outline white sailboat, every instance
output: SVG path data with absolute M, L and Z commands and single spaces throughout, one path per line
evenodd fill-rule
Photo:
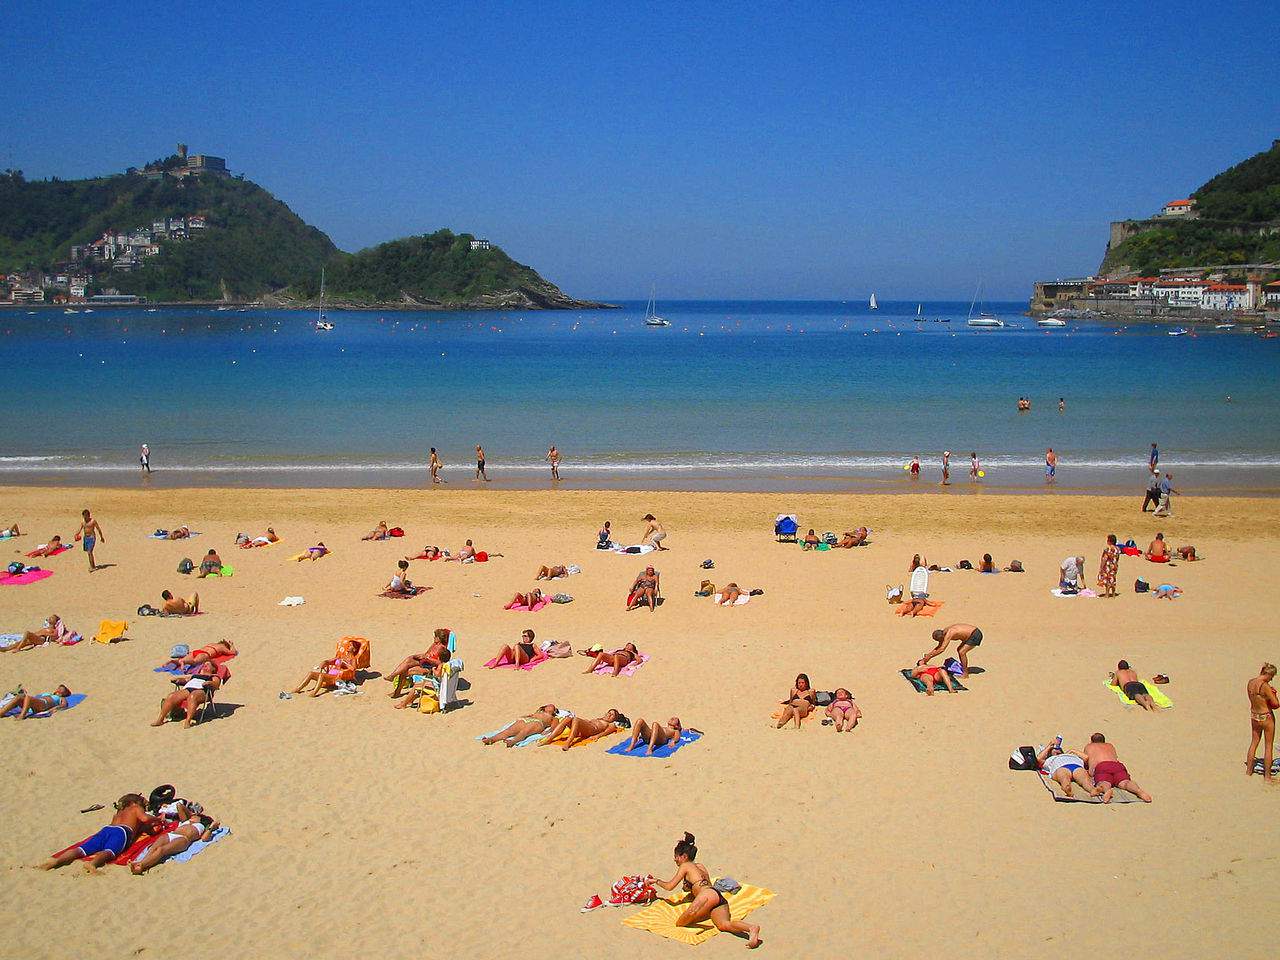
M 328 322 L 324 310 L 325 269 L 322 265 L 322 274 L 317 318 L 315 322 L 315 331 L 322 332 L 332 331 L 334 328 L 332 323 Z
M 973 312 L 981 292 L 981 284 L 979 284 L 970 307 L 969 314 L 966 321 L 968 326 L 982 329 L 1003 328 L 1006 323 L 993 315 L 984 311 L 975 316 Z
M 922 315 L 922 304 L 918 303 L 917 309 L 917 313 L 915 318 L 915 322 L 924 322 L 924 319 Z
M 656 284 L 651 287 L 651 294 L 646 309 L 644 324 L 651 327 L 669 327 L 671 322 L 657 315 L 656 314 Z
M 870 297 L 869 304 L 869 310 L 875 310 L 879 309 L 877 299 L 875 293 L 873 292 Z

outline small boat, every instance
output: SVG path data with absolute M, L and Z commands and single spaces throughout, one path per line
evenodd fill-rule
M 971 303 L 969 314 L 966 321 L 968 326 L 976 328 L 1004 328 L 1005 322 L 986 312 L 982 312 L 975 316 L 973 310 L 979 300 L 981 288 L 980 282 Z
M 1062 319 L 1053 317 L 1043 317 L 1036 320 L 1037 326 L 1047 328 L 1062 328 L 1068 325 L 1066 321 Z
M 1226 322 L 1215 325 L 1215 329 L 1220 330 L 1228 330 L 1236 328 L 1236 324 L 1231 322 Z
M 149 313 L 153 313 L 157 312 L 157 308 L 148 308 L 145 312 Z
M 869 310 L 875 310 L 879 309 L 877 299 L 875 293 L 872 293 L 870 297 L 869 304 Z
M 326 332 L 331 331 L 335 328 L 332 323 L 328 321 L 324 311 L 325 271 L 323 266 L 319 299 L 318 314 L 313 328 L 318 332 Z
M 81 311 L 74 309 L 68 308 L 64 310 L 64 314 L 77 314 Z
M 82 312 L 86 314 L 93 313 L 93 309 L 89 308 L 85 308 Z
M 1188 330 L 1182 327 L 1173 330 L 1167 331 L 1167 335 L 1173 337 L 1188 336 Z
M 656 285 L 651 287 L 651 295 L 646 307 L 646 314 L 644 320 L 644 325 L 651 327 L 671 327 L 671 322 L 661 317 L 656 314 Z

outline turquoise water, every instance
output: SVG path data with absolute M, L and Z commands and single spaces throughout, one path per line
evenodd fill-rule
M 212 308 L 106 309 L 72 315 L 53 309 L 0 311 L 0 335 L 17 410 L 0 421 L 0 482 L 137 483 L 137 445 L 151 444 L 156 483 L 409 486 L 423 483 L 427 448 L 439 447 L 451 482 L 471 482 L 474 443 L 484 443 L 495 484 L 545 486 L 547 444 L 561 448 L 565 486 L 906 489 L 903 465 L 914 453 L 923 457 L 926 479 L 937 479 L 942 450 L 953 450 L 953 479 L 967 484 L 968 452 L 978 451 L 992 486 L 1039 488 L 1046 446 L 1060 455 L 1059 488 L 1142 487 L 1148 445 L 1155 439 L 1182 488 L 1253 489 L 1280 487 L 1280 343 L 1237 332 L 1170 338 L 1166 327 L 1073 322 L 1068 330 L 1042 331 L 1013 304 L 988 305 L 1011 326 L 984 332 L 964 326 L 968 303 L 925 303 L 926 323 L 914 323 L 916 303 L 885 303 L 873 314 L 864 302 L 684 302 L 659 305 L 671 328 L 644 328 L 642 303 L 608 311 L 509 314 L 332 312 L 335 331 L 317 334 L 310 314 L 290 311 L 216 311 Z M 1034 400 L 1030 414 L 1015 411 L 1022 394 Z

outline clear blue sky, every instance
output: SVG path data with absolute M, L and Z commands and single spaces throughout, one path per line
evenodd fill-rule
M 892 298 L 968 298 L 981 277 L 991 298 L 1027 296 L 1032 279 L 1092 271 L 1102 257 L 1108 219 L 1145 215 L 1280 137 L 1280 4 L 1256 4 L 807 4 L 542 3 L 453 5 L 372 2 L 68 3 L 18 1 L 4 4 L 5 119 L 0 162 L 36 177 L 76 177 L 118 170 L 172 152 L 176 142 L 223 157 L 349 250 L 444 226 L 488 237 L 577 296 L 644 297 L 652 280 L 663 297 Z

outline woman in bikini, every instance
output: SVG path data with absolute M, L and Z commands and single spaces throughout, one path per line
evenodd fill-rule
M 516 593 L 511 601 L 506 605 L 505 609 L 513 609 L 519 607 L 526 607 L 531 609 L 543 600 L 543 595 L 541 589 L 535 588 L 527 593 Z
M 739 586 L 734 582 L 730 582 L 724 586 L 717 601 L 718 605 L 727 606 L 735 605 L 739 597 L 743 596 L 746 592 L 741 590 Z
M 450 632 L 448 628 L 439 628 L 434 631 L 433 641 L 428 650 L 420 654 L 411 654 L 403 660 L 391 671 L 384 675 L 383 679 L 394 682 L 394 687 L 390 696 L 394 698 L 399 697 L 410 676 L 415 673 L 436 673 L 442 663 L 446 662 L 452 657 L 448 645 Z
M 389 535 L 389 528 L 387 522 L 383 520 L 369 533 L 361 537 L 362 541 L 380 541 L 388 539 Z
M 60 641 L 69 636 L 71 632 L 57 614 L 52 614 L 46 619 L 42 628 L 34 631 L 26 631 L 21 640 L 8 647 L 0 648 L 0 652 L 13 652 L 42 646 L 49 642 Z
M 172 682 L 183 685 L 162 700 L 159 713 L 152 726 L 162 726 L 178 709 L 185 713 L 183 727 L 188 727 L 193 723 L 195 715 L 206 702 L 212 701 L 214 692 L 222 685 L 221 679 L 213 673 L 211 664 L 203 664 L 199 675 L 191 677 L 175 677 Z
M 842 538 L 835 546 L 839 548 L 850 549 L 863 545 L 866 541 L 869 531 L 865 526 L 860 526 L 855 531 L 849 532 L 845 532 Z
M 482 738 L 481 742 L 488 746 L 501 741 L 509 748 L 515 746 L 531 736 L 545 733 L 556 720 L 557 708 L 555 704 L 545 704 L 529 715 L 521 718 L 500 731 Z
M 308 547 L 305 553 L 300 554 L 295 558 L 299 562 L 306 560 L 316 560 L 330 553 L 330 551 L 323 542 L 319 542 L 316 546 Z
M 209 841 L 220 824 L 210 816 L 200 814 L 184 820 L 148 847 L 143 857 L 129 865 L 133 875 L 141 875 L 161 862 L 186 850 L 196 841 Z
M 19 696 L 6 708 L 6 712 L 16 707 L 18 712 L 14 715 L 14 719 L 20 720 L 42 713 L 50 713 L 68 708 L 71 692 L 66 685 L 59 685 L 54 692 L 35 695 L 23 694 Z
M 845 688 L 838 688 L 834 693 L 833 702 L 825 709 L 825 715 L 834 722 L 835 732 L 844 732 L 854 730 L 861 716 L 861 712 L 849 690 Z
M 1280 700 L 1273 685 L 1277 669 L 1273 663 L 1263 663 L 1259 676 L 1250 680 L 1247 685 L 1251 723 L 1251 742 L 1246 762 L 1246 773 L 1252 775 L 1258 746 L 1261 740 L 1264 746 L 1263 777 L 1268 784 L 1274 782 L 1272 769 L 1275 727 L 1275 710 L 1280 708 Z
M 522 631 L 520 641 L 513 645 L 504 645 L 494 659 L 492 668 L 509 665 L 520 667 L 530 662 L 536 658 L 538 651 L 534 642 L 535 638 L 534 630 L 529 629 Z
M 753 949 L 760 945 L 760 927 L 731 919 L 729 907 L 725 897 L 712 885 L 707 868 L 696 862 L 697 852 L 694 835 L 686 832 L 683 839 L 676 844 L 674 854 L 677 871 L 670 881 L 653 880 L 656 885 L 671 892 L 679 883 L 690 896 L 691 902 L 675 922 L 677 927 L 689 927 L 710 919 L 718 930 L 747 938 L 747 947 Z
M 646 756 L 651 755 L 655 749 L 669 744 L 674 745 L 678 743 L 685 729 L 678 717 L 671 717 L 665 726 L 657 721 L 651 723 L 642 719 L 637 720 L 633 728 L 633 735 L 627 747 L 628 752 L 634 749 L 638 743 L 647 742 Z M 701 732 L 690 728 L 688 732 L 695 733 Z
M 616 709 L 610 709 L 602 718 L 590 719 L 572 716 L 561 718 L 551 730 L 540 745 L 547 746 L 564 732 L 568 731 L 568 737 L 562 748 L 565 752 L 580 741 L 613 734 L 629 726 L 630 722 L 626 716 Z
M 584 672 L 587 674 L 592 673 L 602 665 L 610 667 L 612 671 L 612 676 L 617 677 L 623 668 L 638 660 L 640 655 L 634 643 L 626 643 L 623 648 L 610 652 L 602 651 L 594 654 L 594 660 Z M 591 651 L 583 651 L 584 655 L 592 656 Z
M 442 555 L 438 546 L 431 545 L 424 547 L 421 553 L 417 556 L 405 557 L 406 560 L 423 560 L 432 561 L 441 559 Z
M 60 535 L 56 535 L 51 538 L 49 542 L 41 545 L 34 550 L 27 554 L 31 558 L 50 557 L 55 556 L 62 550 L 63 546 Z
M 653 613 L 656 609 L 656 601 L 659 588 L 660 578 L 653 566 L 647 566 L 643 572 L 637 576 L 629 592 L 628 600 L 626 608 L 629 612 L 647 603 Z
M 780 701 L 782 708 L 776 727 L 780 729 L 790 720 L 794 718 L 796 729 L 800 728 L 802 720 L 810 714 L 815 706 L 815 693 L 812 689 L 807 674 L 802 673 L 797 675 L 794 685 L 787 699 Z
M 568 571 L 565 565 L 545 565 L 540 566 L 535 576 L 535 581 L 544 580 L 550 580 L 568 576 Z
M 228 657 L 237 655 L 238 651 L 232 641 L 224 640 L 207 645 L 180 657 L 168 660 L 162 666 L 166 668 L 171 667 L 181 669 L 201 665 L 219 657 Z
M 314 669 L 310 671 L 304 679 L 292 692 L 297 695 L 304 692 L 308 684 L 315 683 L 309 696 L 316 697 L 327 686 L 333 686 L 343 674 L 355 670 L 355 650 L 349 647 L 340 655 L 323 661 Z

